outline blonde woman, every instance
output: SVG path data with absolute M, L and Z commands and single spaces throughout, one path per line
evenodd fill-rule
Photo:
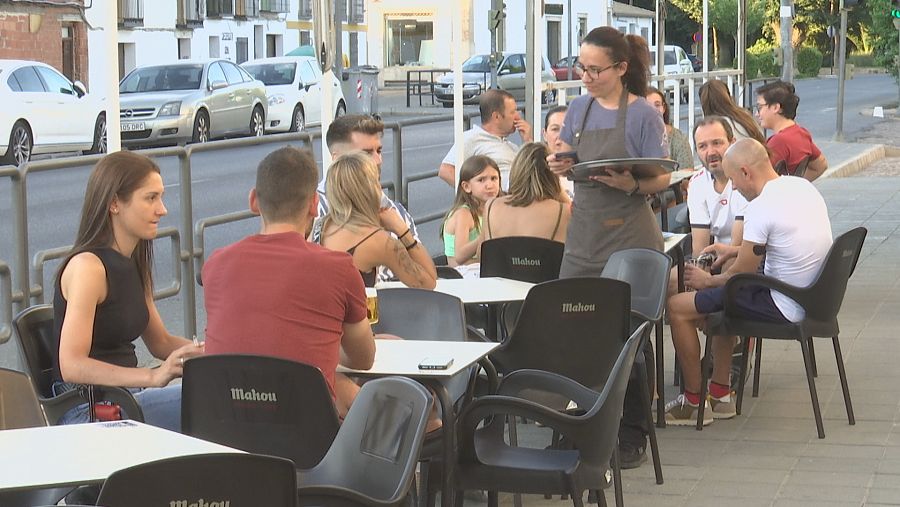
M 570 215 L 570 208 L 558 177 L 550 169 L 546 160 L 549 155 L 548 147 L 541 143 L 528 143 L 521 147 L 511 165 L 509 189 L 508 194 L 488 201 L 485 210 L 484 225 L 482 233 L 484 240 L 509 236 L 524 236 L 539 237 L 564 243 Z
M 349 252 L 367 287 L 374 287 L 378 266 L 386 266 L 402 282 L 409 287 L 433 289 L 437 278 L 435 267 L 425 247 L 414 238 L 407 225 L 397 213 L 384 212 L 381 205 L 382 191 L 379 183 L 377 166 L 368 155 L 361 151 L 354 151 L 340 157 L 330 166 L 326 180 L 326 195 L 330 208 L 324 219 L 320 243 L 328 249 Z

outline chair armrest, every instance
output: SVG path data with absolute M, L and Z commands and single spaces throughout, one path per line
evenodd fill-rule
M 729 308 L 735 308 L 737 293 L 740 289 L 754 286 L 763 287 L 782 293 L 796 302 L 805 309 L 810 302 L 811 296 L 807 288 L 796 287 L 774 278 L 754 273 L 743 273 L 732 276 L 727 282 L 725 286 L 725 291 L 724 306 L 726 315 L 730 313 Z
M 497 395 L 529 399 L 521 394 L 526 391 L 539 391 L 560 396 L 568 400 L 574 401 L 581 409 L 587 411 L 596 403 L 599 393 L 576 382 L 564 376 L 554 373 L 545 371 L 525 369 L 512 372 L 503 378 L 498 388 Z
M 481 341 L 489 343 L 495 343 L 491 340 L 483 333 L 477 328 L 472 325 L 467 324 L 466 327 L 468 338 L 472 341 Z
M 51 398 L 40 398 L 39 401 L 50 425 L 57 425 L 61 417 L 66 414 L 69 410 L 87 402 L 87 400 L 83 398 L 78 390 L 72 390 Z

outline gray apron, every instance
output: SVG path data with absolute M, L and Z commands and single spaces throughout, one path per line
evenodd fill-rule
M 664 243 L 659 225 L 645 195 L 636 193 L 630 197 L 623 191 L 598 182 L 575 182 L 575 194 L 560 273 L 561 278 L 584 276 L 599 276 L 611 254 L 617 251 L 630 248 L 648 248 L 662 251 Z M 628 91 L 623 90 L 615 126 L 608 129 L 584 130 L 594 99 L 590 101 L 581 124 L 581 128 L 575 132 L 575 148 L 580 161 L 600 160 L 631 157 L 626 148 L 625 121 L 628 104 Z

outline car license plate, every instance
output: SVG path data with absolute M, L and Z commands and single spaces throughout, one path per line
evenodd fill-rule
M 120 131 L 125 132 L 129 132 L 140 131 L 145 130 L 145 122 L 122 122 Z

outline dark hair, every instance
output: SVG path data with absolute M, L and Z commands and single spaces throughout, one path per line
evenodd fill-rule
M 786 118 L 791 120 L 795 119 L 797 108 L 799 104 L 799 98 L 796 94 L 794 84 L 779 80 L 762 86 L 756 90 L 756 94 L 764 99 L 765 103 L 769 105 L 778 103 L 781 107 L 781 114 Z
M 734 140 L 734 133 L 731 126 L 725 117 L 714 115 L 706 116 L 696 122 L 692 132 L 692 138 L 695 138 L 697 129 L 702 126 L 718 124 L 722 126 L 726 134 L 726 139 L 730 142 Z
M 509 99 L 515 100 L 514 96 L 505 90 L 494 89 L 490 89 L 481 94 L 479 101 L 479 109 L 482 124 L 489 122 L 494 112 L 504 115 L 506 108 L 506 100 Z
M 311 152 L 307 150 L 301 150 L 291 146 L 285 146 L 268 154 L 258 165 L 255 186 L 260 211 L 266 221 L 275 222 L 295 220 L 298 214 L 307 206 L 314 193 L 318 178 L 318 168 Z
M 352 143 L 352 134 L 356 132 L 368 135 L 374 135 L 383 134 L 384 128 L 384 124 L 380 119 L 367 115 L 346 115 L 335 119 L 330 125 L 326 134 L 326 144 L 330 151 L 336 143 Z
M 755 120 L 749 112 L 735 104 L 729 92 L 726 84 L 719 80 L 712 79 L 699 87 L 699 95 L 702 111 L 705 116 L 717 115 L 725 117 L 742 126 L 749 136 L 765 146 L 766 141 Z
M 611 27 L 599 27 L 591 30 L 583 40 L 581 44 L 589 44 L 605 49 L 613 63 L 618 62 L 627 62 L 627 69 L 622 78 L 623 85 L 630 93 L 642 97 L 646 97 L 649 78 L 649 49 L 645 40 L 637 35 L 624 35 L 616 29 Z
M 524 207 L 536 201 L 547 199 L 561 200 L 562 190 L 559 178 L 550 169 L 546 159 L 549 154 L 548 147 L 542 143 L 533 142 L 522 145 L 511 164 L 508 194 L 509 198 L 507 205 L 518 207 Z
M 449 217 L 457 210 L 463 206 L 467 206 L 475 225 L 475 229 L 480 231 L 479 209 L 483 206 L 484 202 L 480 202 L 473 194 L 465 192 L 462 188 L 462 183 L 467 182 L 478 176 L 488 168 L 492 168 L 497 171 L 498 175 L 502 178 L 498 164 L 490 157 L 483 155 L 477 155 L 467 158 L 460 170 L 459 182 L 457 187 L 456 196 L 449 210 L 445 216 L 439 231 L 439 237 L 443 238 L 444 225 Z
M 656 87 L 648 87 L 645 97 L 654 94 L 658 95 L 662 98 L 663 110 L 662 117 L 665 124 L 668 125 L 670 124 L 670 109 L 667 98 L 667 95 Z
M 151 173 L 161 173 L 158 165 L 147 156 L 128 151 L 120 151 L 106 155 L 96 164 L 89 177 L 85 194 L 78 231 L 72 248 L 62 261 L 56 276 L 58 283 L 64 269 L 71 258 L 78 254 L 94 248 L 111 246 L 115 241 L 111 218 L 110 206 L 114 199 L 126 203 L 130 201 L 134 193 Z M 142 288 L 146 289 L 152 286 L 152 241 L 145 239 L 140 239 L 131 255 L 141 277 Z
M 544 122 L 543 130 L 547 130 L 549 127 L 549 122 L 552 115 L 559 113 L 566 113 L 568 108 L 564 105 L 556 106 L 548 110 L 545 117 Z

